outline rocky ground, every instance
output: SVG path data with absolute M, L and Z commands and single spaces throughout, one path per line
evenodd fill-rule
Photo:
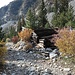
M 0 75 L 75 75 L 75 65 L 70 64 L 62 61 L 60 57 L 57 49 L 53 50 L 49 49 L 51 48 L 48 48 L 44 49 L 46 48 L 35 49 L 31 50 L 33 49 L 26 51 L 22 50 L 18 50 L 14 49 L 14 50 L 10 48 L 9 50 L 8 48 L 7 55 L 5 63 L 6 62 L 5 66 L 6 65 L 3 71 L 4 72 L 0 72 Z

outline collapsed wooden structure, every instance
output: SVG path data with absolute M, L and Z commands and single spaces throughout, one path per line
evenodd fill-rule
M 38 44 L 39 40 L 40 39 L 44 39 L 44 45 L 45 49 L 47 47 L 53 48 L 52 49 L 56 48 L 56 47 L 53 42 L 49 41 L 53 38 L 52 36 L 53 34 L 57 34 L 56 30 L 49 28 L 51 29 L 35 29 L 34 31 L 37 35 L 38 36 L 37 41 Z

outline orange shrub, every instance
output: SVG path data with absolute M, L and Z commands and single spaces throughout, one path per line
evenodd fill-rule
M 18 34 L 20 38 L 21 39 L 25 41 L 29 41 L 30 38 L 33 31 L 32 29 L 26 28 L 26 29 L 18 33 Z
M 71 30 L 71 31 L 67 29 L 64 29 L 60 30 L 58 34 L 59 36 L 56 41 L 56 44 L 55 45 L 59 48 L 59 52 L 60 51 L 64 54 L 75 54 L 75 30 Z

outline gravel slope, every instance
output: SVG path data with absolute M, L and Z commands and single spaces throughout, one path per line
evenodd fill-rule
M 75 73 L 72 68 L 62 68 L 64 67 L 59 64 L 63 61 L 59 62 L 55 61 L 55 59 L 53 60 L 48 59 L 50 58 L 46 59 L 47 58 L 39 54 L 32 51 L 28 52 L 23 51 L 9 50 L 8 51 L 6 61 L 6 69 L 2 72 L 0 72 L 0 75 L 75 75 Z

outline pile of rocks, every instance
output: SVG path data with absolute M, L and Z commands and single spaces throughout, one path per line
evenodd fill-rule
M 43 44 L 41 42 L 38 44 L 36 45 L 38 46 L 33 47 L 31 43 L 29 42 L 20 41 L 15 44 L 11 42 L 6 43 L 7 49 L 10 50 L 23 51 L 29 52 L 32 53 L 38 53 L 47 59 L 49 58 L 52 59 L 58 57 L 60 53 L 59 53 L 58 49 L 51 50 L 53 49 L 49 48 L 44 48 Z
M 18 50 L 16 51 L 20 50 L 24 50 L 32 48 L 32 44 L 29 42 L 25 42 L 21 40 L 15 44 L 12 42 L 7 42 L 6 45 L 8 50 Z
M 55 49 L 53 50 L 50 48 L 38 47 L 40 48 L 35 47 L 27 50 L 24 49 L 23 51 L 23 47 L 26 46 L 26 43 L 22 41 L 20 41 L 16 44 L 14 44 L 10 42 L 6 43 L 7 48 L 8 50 L 8 54 L 6 58 L 6 68 L 3 73 L 2 71 L 0 74 L 3 75 L 75 75 L 75 74 L 74 70 L 72 73 L 73 68 L 71 67 L 63 67 L 60 63 L 63 61 L 58 61 L 57 63 L 57 60 L 60 56 L 60 54 L 58 50 L 59 49 Z

